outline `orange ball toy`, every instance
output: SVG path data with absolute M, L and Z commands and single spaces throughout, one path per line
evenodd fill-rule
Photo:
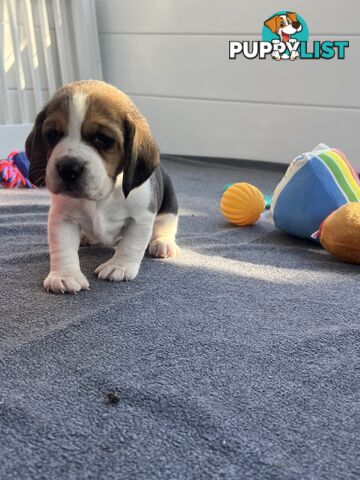
M 263 195 L 257 187 L 247 183 L 235 183 L 226 189 L 222 196 L 220 208 L 222 213 L 226 219 L 230 222 L 240 226 L 245 226 L 254 224 L 259 218 L 265 207 L 265 203 Z
M 322 224 L 318 233 L 321 245 L 329 252 L 340 260 L 349 263 L 360 264 L 360 202 L 350 202 L 337 209 L 326 218 Z

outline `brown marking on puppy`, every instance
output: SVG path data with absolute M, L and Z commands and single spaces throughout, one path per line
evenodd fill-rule
M 297 18 L 297 14 L 294 12 L 287 12 L 286 14 L 288 18 L 290 18 L 291 21 L 294 28 L 298 29 L 300 25 L 300 23 Z
M 279 34 L 279 30 L 282 26 L 286 26 L 280 24 L 283 22 L 283 18 L 279 15 L 274 15 L 274 16 L 265 21 L 264 24 L 266 26 L 274 33 Z M 297 16 L 295 12 L 286 12 L 285 14 L 289 22 L 289 18 L 291 22 L 291 23 L 295 23 L 294 28 L 298 28 L 300 24 L 297 20 Z
M 160 154 L 157 146 L 153 138 L 149 127 L 144 117 L 132 119 L 129 115 L 127 119 L 124 123 L 125 135 L 125 162 L 123 184 L 123 191 L 126 198 L 132 189 L 140 185 L 148 179 L 156 168 L 160 163 Z
M 44 122 L 46 118 L 46 106 L 37 116 L 33 127 L 25 143 L 25 148 L 26 154 L 30 162 L 29 177 L 30 181 L 36 186 L 41 187 L 45 185 L 45 175 L 47 160 L 47 148 L 43 141 L 42 128 Z
M 279 16 L 277 15 L 275 15 L 264 22 L 264 25 L 268 27 L 273 33 L 277 33 L 278 31 L 279 20 Z
M 71 89 L 64 87 L 57 92 L 37 116 L 32 130 L 27 138 L 25 145 L 26 154 L 30 162 L 29 179 L 35 185 L 42 188 L 45 184 L 45 176 L 47 162 L 55 145 L 46 140 L 46 136 L 50 131 L 57 132 L 62 135 L 66 135 L 68 131 L 70 98 L 71 94 Z
M 105 150 L 97 149 L 104 160 L 104 166 L 109 176 L 115 178 L 119 173 L 124 172 L 123 181 L 123 190 L 126 198 L 131 190 L 146 181 L 160 162 L 159 150 L 154 140 L 147 122 L 127 95 L 112 86 L 102 82 L 78 82 L 88 97 L 88 110 L 83 125 L 82 132 L 85 139 L 90 138 L 97 131 L 109 136 L 115 140 L 113 147 Z
M 45 137 L 48 132 L 54 130 L 65 137 L 68 133 L 70 102 L 71 98 L 68 94 L 61 96 L 63 97 L 50 102 L 47 107 L 46 118 L 44 122 L 42 132 Z
M 93 145 L 103 159 L 105 169 L 109 177 L 115 178 L 117 173 L 119 173 L 118 169 L 119 163 L 123 163 L 124 153 L 124 139 L 122 127 L 123 119 L 125 114 L 122 110 L 123 106 L 114 106 L 114 101 L 110 100 L 115 98 L 115 95 L 109 97 L 105 92 L 95 92 L 87 93 L 88 97 L 88 107 L 82 127 L 81 133 L 84 140 L 88 143 Z M 100 134 L 113 141 L 113 144 L 104 145 L 106 149 L 94 142 L 95 136 Z

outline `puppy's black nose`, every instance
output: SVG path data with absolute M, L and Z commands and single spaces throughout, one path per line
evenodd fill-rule
M 298 29 L 300 27 L 300 23 L 298 22 L 293 22 L 292 24 L 295 29 Z
M 56 167 L 59 175 L 66 183 L 75 183 L 80 176 L 84 168 L 83 163 L 79 159 L 71 157 L 65 157 L 58 162 Z

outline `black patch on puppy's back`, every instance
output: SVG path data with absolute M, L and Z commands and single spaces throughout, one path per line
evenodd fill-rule
M 159 214 L 164 214 L 169 213 L 177 215 L 178 211 L 178 204 L 176 194 L 171 180 L 164 168 L 160 165 L 155 169 L 151 178 L 152 193 L 152 197 L 149 206 L 149 211 Z

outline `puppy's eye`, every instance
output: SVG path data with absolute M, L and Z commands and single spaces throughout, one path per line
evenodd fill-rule
M 280 23 L 280 27 L 284 27 L 285 26 L 285 22 L 282 20 Z
M 62 137 L 63 137 L 63 133 L 59 131 L 55 130 L 49 130 L 45 135 L 46 139 L 49 144 L 50 145 L 54 145 L 59 142 Z
M 92 137 L 92 141 L 95 146 L 101 149 L 106 150 L 110 149 L 114 146 L 115 140 L 107 135 L 106 135 L 102 133 L 98 132 Z
M 292 23 L 292 22 L 290 18 L 287 19 L 289 25 L 293 24 Z

